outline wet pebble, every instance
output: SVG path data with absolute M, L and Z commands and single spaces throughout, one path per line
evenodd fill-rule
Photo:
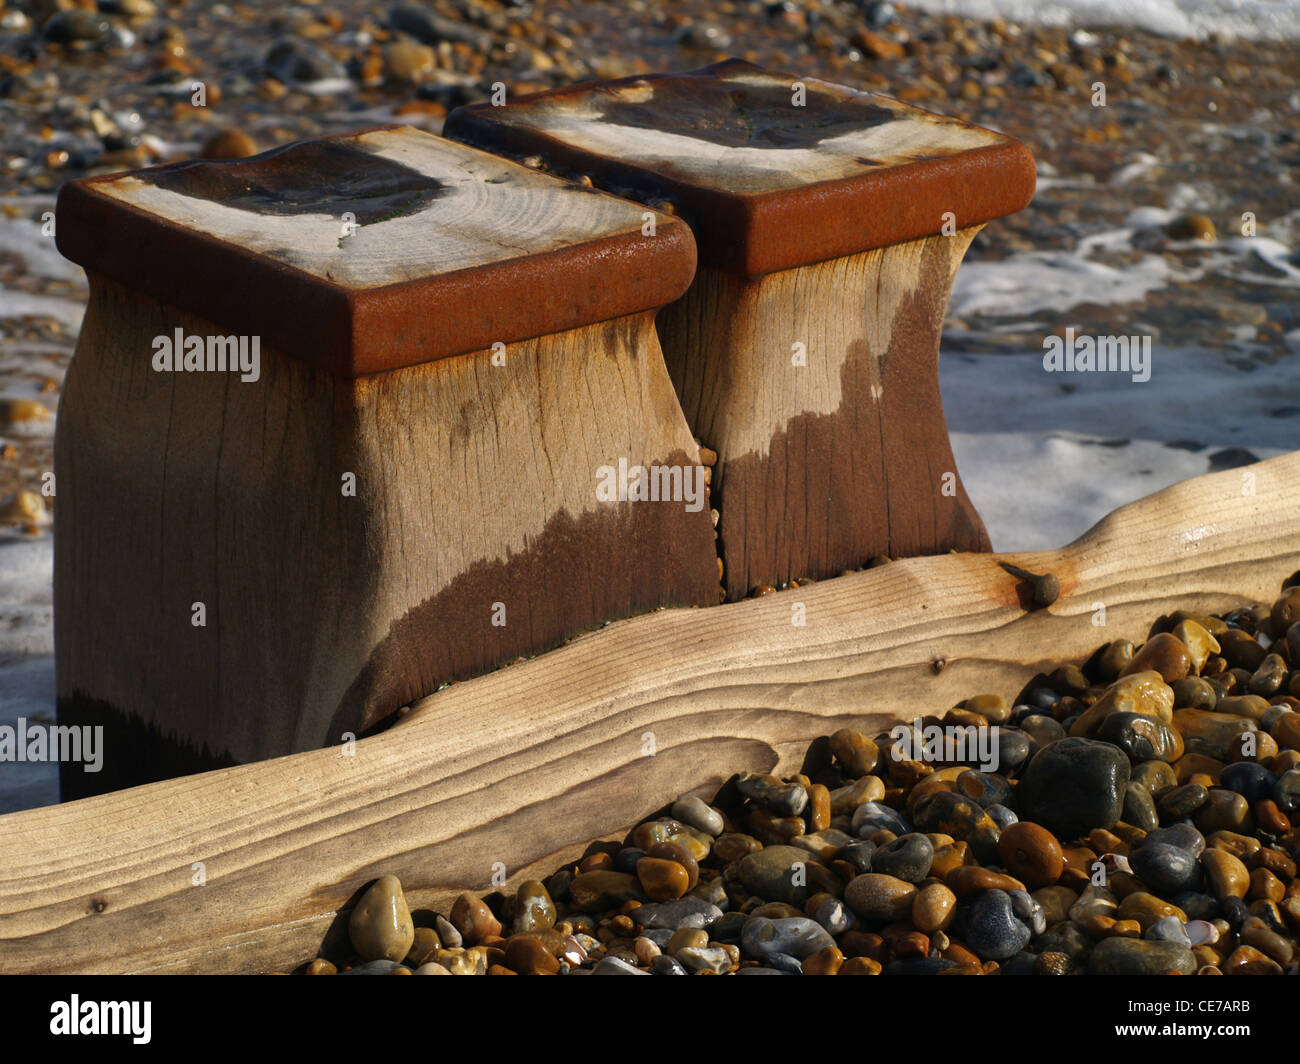
M 844 901 L 858 915 L 865 919 L 877 921 L 890 921 L 904 918 L 910 913 L 912 901 L 918 891 L 915 885 L 890 875 L 867 873 L 852 879 L 844 889 Z
M 1031 930 L 1014 915 L 1012 897 L 1006 891 L 990 890 L 981 894 L 974 902 L 965 920 L 965 942 L 983 960 L 1003 960 L 1016 954 L 1027 945 L 1031 937 Z
M 762 917 L 751 917 L 744 925 L 741 941 L 742 950 L 746 956 L 769 963 L 773 954 L 786 954 L 800 961 L 825 948 L 835 946 L 835 941 L 821 925 L 808 918 L 767 919 Z
M 721 814 L 698 797 L 688 795 L 680 797 L 671 809 L 672 817 L 714 837 L 721 835 L 725 829 L 725 823 Z
M 349 937 L 356 952 L 365 961 L 382 960 L 401 962 L 409 952 L 414 942 L 415 928 L 399 881 L 395 876 L 385 875 L 374 882 L 360 898 L 349 919 Z
M 918 883 L 928 876 L 935 849 L 926 836 L 917 833 L 909 833 L 889 842 L 875 851 L 871 864 L 872 871 L 894 876 L 910 883 Z
M 1059 839 L 1072 840 L 1097 827 L 1109 829 L 1118 822 L 1123 808 L 1124 792 L 1129 776 L 1129 762 L 1120 749 L 1108 743 L 1075 737 L 1046 746 L 1031 760 L 1016 791 L 1017 809 L 1022 818 L 1042 824 Z
M 1199 965 L 1188 946 L 1174 942 L 1112 937 L 1102 940 L 1092 951 L 1089 958 L 1090 968 L 1094 974 L 1109 975 L 1157 975 L 1172 971 L 1187 975 L 1193 974 Z

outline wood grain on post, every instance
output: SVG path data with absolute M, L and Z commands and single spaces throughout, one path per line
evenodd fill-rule
M 686 485 L 703 482 L 698 449 L 679 409 L 653 329 L 654 309 L 685 291 L 696 261 L 686 225 L 614 198 L 410 128 L 393 127 L 298 144 L 248 160 L 181 164 L 65 185 L 59 201 L 59 248 L 90 273 L 91 303 L 61 399 L 56 442 L 60 511 L 54 558 L 59 723 L 106 725 L 105 769 L 96 776 L 64 771 L 64 797 L 310 749 L 362 732 L 445 682 L 476 674 L 609 621 L 665 606 L 716 604 L 720 590 L 708 502 L 601 500 L 601 468 L 677 469 Z
M 1197 478 L 1120 509 L 1063 550 L 1004 556 L 965 554 L 910 559 L 800 589 L 707 610 L 667 610 L 612 625 L 538 658 L 444 690 L 422 701 L 393 729 L 357 743 L 354 756 L 320 750 L 0 817 L 0 972 L 284 971 L 343 941 L 348 908 L 366 885 L 382 874 L 399 875 L 413 909 L 446 907 L 459 890 L 489 891 L 494 862 L 505 863 L 512 887 L 578 855 L 587 840 L 619 833 L 687 790 L 707 797 L 735 770 L 798 771 L 810 740 L 848 725 L 872 733 L 987 691 L 1013 696 L 1037 673 L 1084 659 L 1103 641 L 1144 639 L 1154 618 L 1179 608 L 1210 612 L 1275 598 L 1282 581 L 1300 566 L 1300 459 L 1300 452 L 1251 466 L 1253 492 L 1244 492 L 1241 469 Z M 1062 593 L 1048 608 L 1025 612 L 1021 582 L 1002 565 L 1058 577 Z M 195 886 L 193 863 L 204 862 L 206 885 Z M 793 604 L 804 606 L 805 625 L 791 624 Z
M 1036 176 L 1029 150 L 1009 137 L 874 95 L 811 79 L 796 79 L 732 60 L 691 73 L 591 82 L 520 98 L 501 107 L 473 104 L 449 115 L 445 135 L 519 158 L 534 156 L 559 173 L 589 175 L 596 185 L 653 204 L 668 204 L 694 228 L 702 266 L 687 296 L 659 315 L 658 326 L 669 369 L 692 430 L 719 455 L 714 481 L 727 594 L 734 600 L 758 586 L 833 575 L 873 558 L 990 549 L 987 534 L 957 475 L 940 399 L 937 358 L 940 329 L 954 272 L 981 225 L 1028 204 Z

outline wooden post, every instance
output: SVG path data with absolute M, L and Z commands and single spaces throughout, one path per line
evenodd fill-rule
M 524 97 L 503 107 L 475 105 L 452 112 L 445 135 L 570 175 L 587 174 L 596 185 L 680 213 L 695 229 L 702 266 L 687 296 L 660 314 L 658 326 L 670 373 L 694 433 L 720 455 L 713 478 L 727 593 L 733 600 L 762 585 L 833 575 L 879 556 L 990 549 L 987 534 L 958 477 L 942 411 L 937 360 L 939 336 L 952 278 L 963 254 L 984 222 L 1022 208 L 1032 197 L 1036 170 L 1027 148 L 1011 138 L 877 96 L 810 79 L 797 80 L 733 59 L 696 72 L 595 82 Z
M 681 221 L 413 129 L 396 127 L 301 143 L 248 160 L 181 164 L 65 185 L 58 204 L 59 248 L 90 273 L 91 303 L 62 397 L 55 442 L 60 516 L 54 564 L 59 722 L 107 725 L 104 771 L 63 773 L 65 797 L 319 747 L 361 733 L 442 684 L 548 648 L 607 621 L 666 606 L 716 604 L 720 595 L 713 533 L 697 447 L 680 411 L 653 331 L 653 310 L 684 292 L 696 265 L 692 235 Z M 600 495 L 622 467 L 666 470 L 680 497 L 638 504 L 636 493 Z

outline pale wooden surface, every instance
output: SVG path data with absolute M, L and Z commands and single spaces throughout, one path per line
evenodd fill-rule
M 744 195 L 766 194 L 907 165 L 919 159 L 942 157 L 1008 143 L 1010 138 L 953 118 L 937 115 L 886 97 L 815 79 L 780 75 L 739 63 L 705 72 L 602 83 L 507 103 L 501 114 L 511 123 L 526 126 L 587 151 L 699 186 Z M 803 104 L 796 103 L 795 84 L 804 87 Z
M 988 548 L 987 537 L 959 479 L 943 414 L 938 372 L 939 335 L 952 282 L 965 251 L 983 226 L 971 227 L 753 278 L 702 267 L 684 298 L 662 310 L 656 322 L 669 371 L 691 430 L 720 456 L 714 472 L 727 591 L 733 601 L 760 584 L 774 586 L 803 577 L 824 578 L 863 565 L 875 555 L 906 556 Z M 951 474 L 952 494 L 944 494 L 946 474 Z
M 399 726 L 359 745 L 351 758 L 332 748 L 0 818 L 0 971 L 250 971 L 286 968 L 310 958 L 349 897 L 383 872 L 400 876 L 414 905 L 442 904 L 457 888 L 487 889 L 491 862 L 505 861 L 513 879 L 592 838 L 621 830 L 685 790 L 706 791 L 738 768 L 794 769 L 810 739 L 847 723 L 872 731 L 896 717 L 940 710 L 977 691 L 1015 693 L 1031 674 L 1065 660 L 1080 660 L 1104 640 L 1143 637 L 1155 616 L 1179 606 L 1212 611 L 1248 600 L 1273 601 L 1284 578 L 1300 566 L 1300 454 L 1196 479 L 1119 510 L 1064 550 L 1007 556 L 957 555 L 907 560 L 790 592 L 712 609 L 661 612 L 614 625 L 536 660 L 449 689 L 424 701 Z M 1016 582 L 999 564 L 1003 560 L 1060 577 L 1062 596 L 1049 610 L 1026 615 L 1017 604 Z M 207 862 L 207 886 L 190 886 L 194 861 Z M 790 624 L 795 601 L 807 608 L 806 627 Z M 646 732 L 654 732 L 658 754 L 640 755 Z M 1107 608 L 1107 627 L 1092 624 L 1099 602 Z
M 56 436 L 60 521 L 55 547 L 55 618 L 60 714 L 86 702 L 85 722 L 96 723 L 105 706 L 155 727 L 181 747 L 243 762 L 312 749 L 359 731 L 447 682 L 550 647 L 573 634 L 666 605 L 713 605 L 718 599 L 717 561 L 707 501 L 688 513 L 683 502 L 602 502 L 596 497 L 597 469 L 609 464 L 692 466 L 699 458 L 662 361 L 649 312 L 511 344 L 497 366 L 488 350 L 357 379 L 341 378 L 263 349 L 260 380 L 245 384 L 232 374 L 153 372 L 149 340 L 178 326 L 188 335 L 205 335 L 212 324 L 96 278 L 81 338 L 63 390 Z M 206 628 L 191 625 L 194 602 L 206 605 Z M 347 473 L 355 475 L 355 495 L 342 493 Z M 111 752 L 108 768 L 116 768 L 127 752 Z
M 175 223 L 352 289 L 375 288 L 563 248 L 642 229 L 644 207 L 566 184 L 512 162 L 409 126 L 293 145 L 273 158 L 192 164 L 172 174 L 129 174 L 94 183 L 97 191 Z M 386 194 L 382 202 L 390 216 L 366 214 L 369 173 Z M 226 187 L 230 171 L 247 173 L 248 196 L 237 200 Z M 321 172 L 335 163 L 322 153 L 345 155 L 355 161 L 342 172 L 326 176 Z M 356 229 L 346 233 L 341 222 L 345 211 L 353 213 Z M 222 181 L 212 199 L 204 194 L 205 182 Z M 299 200 L 289 212 L 282 201 Z

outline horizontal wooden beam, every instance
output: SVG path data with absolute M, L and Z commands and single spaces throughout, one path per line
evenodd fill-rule
M 538 658 L 447 689 L 418 703 L 400 724 L 345 753 L 337 747 L 170 781 L 57 806 L 0 816 L 0 972 L 241 972 L 289 969 L 344 932 L 339 915 L 367 882 L 386 872 L 400 876 L 413 907 L 442 906 L 459 889 L 488 890 L 494 862 L 503 862 L 512 881 L 551 868 L 590 839 L 621 831 L 682 791 L 706 792 L 739 768 L 793 770 L 811 739 L 850 723 L 869 732 L 987 690 L 1013 694 L 1036 671 L 1089 654 L 1102 640 L 1143 637 L 1153 617 L 1180 606 L 1208 611 L 1276 596 L 1282 580 L 1300 566 L 1300 457 L 1299 453 L 1173 486 L 1110 515 L 1074 544 L 1053 553 L 919 557 L 787 592 L 705 610 L 666 611 L 618 623 Z M 1025 611 L 1025 586 L 1003 563 L 1059 577 L 1061 595 L 1048 609 Z M 1093 624 L 1104 604 L 1106 627 Z

